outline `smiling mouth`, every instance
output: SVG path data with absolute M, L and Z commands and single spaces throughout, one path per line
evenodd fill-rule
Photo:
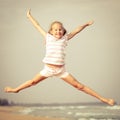
M 61 36 L 61 34 L 56 34 L 57 36 Z
M 59 35 L 56 35 L 56 38 L 59 38 L 57 39 L 61 38 L 61 35 L 57 34 Z

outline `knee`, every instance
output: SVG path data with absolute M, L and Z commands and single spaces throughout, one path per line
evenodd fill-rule
M 76 88 L 77 88 L 77 89 L 82 91 L 82 89 L 83 91 L 85 86 L 81 84 L 77 84 L 73 86 Z
M 31 81 L 28 81 L 29 86 L 33 86 L 37 84 L 37 82 L 33 80 L 29 80 Z
M 33 78 L 33 79 L 28 81 L 28 84 L 31 86 L 38 84 L 39 82 L 47 78 L 45 77 L 38 77 L 40 78 L 36 77 L 38 78 Z

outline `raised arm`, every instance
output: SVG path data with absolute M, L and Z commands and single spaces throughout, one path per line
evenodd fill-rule
M 87 23 L 83 25 L 78 27 L 72 31 L 72 32 L 68 34 L 68 39 L 70 39 L 74 37 L 74 36 L 80 32 L 85 28 L 88 26 L 93 24 L 94 22 L 95 21 L 91 21 L 87 22 Z
M 27 12 L 27 16 L 30 21 L 31 21 L 35 28 L 37 28 L 38 31 L 45 37 L 47 33 L 39 24 L 33 17 L 31 14 L 31 10 L 28 10 Z

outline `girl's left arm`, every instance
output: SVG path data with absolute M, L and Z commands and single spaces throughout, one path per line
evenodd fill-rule
M 87 22 L 87 23 L 83 25 L 78 27 L 70 33 L 68 35 L 68 40 L 69 40 L 74 37 L 74 36 L 80 32 L 85 28 L 88 26 L 92 25 L 94 22 L 95 21 L 91 21 Z

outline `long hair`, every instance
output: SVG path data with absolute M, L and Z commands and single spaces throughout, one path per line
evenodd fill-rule
M 55 22 L 52 22 L 48 31 L 48 33 L 52 34 L 51 33 L 52 27 L 54 24 L 60 24 L 62 27 L 64 31 L 63 35 L 65 35 L 67 31 L 66 30 L 63 26 L 63 24 L 62 23 L 58 21 L 53 21 Z

